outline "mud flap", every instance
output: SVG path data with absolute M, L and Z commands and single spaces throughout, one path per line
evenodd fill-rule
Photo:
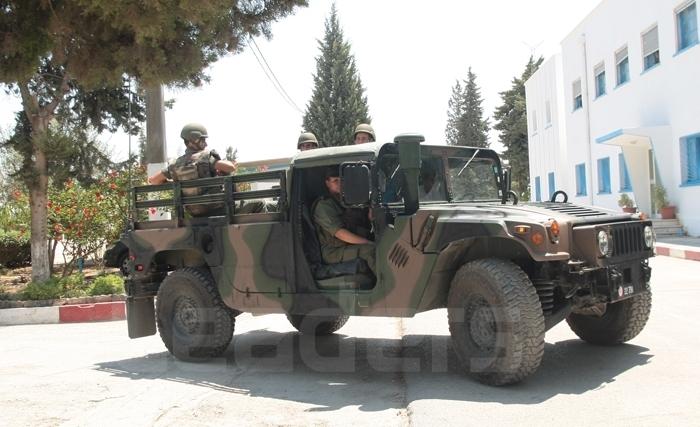
M 128 297 L 126 303 L 126 309 L 128 329 L 128 334 L 130 338 L 137 338 L 156 334 L 155 310 L 153 297 L 139 298 Z

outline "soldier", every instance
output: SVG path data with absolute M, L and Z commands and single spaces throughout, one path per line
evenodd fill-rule
M 376 139 L 374 131 L 371 125 L 362 123 L 356 126 L 355 131 L 353 136 L 354 140 L 354 144 L 361 144 L 369 142 L 375 142 Z
M 355 224 L 348 224 L 347 209 L 340 204 L 340 180 L 337 166 L 332 166 L 326 169 L 325 184 L 328 191 L 328 195 L 316 201 L 313 208 L 312 213 L 320 243 L 323 261 L 328 264 L 332 264 L 352 260 L 358 258 L 365 260 L 375 276 L 375 246 L 373 242 L 359 234 L 359 227 Z M 365 220 L 369 224 L 369 217 Z
M 297 147 L 300 151 L 304 151 L 319 148 L 319 145 L 316 137 L 313 133 L 309 132 L 303 132 L 299 137 Z
M 214 150 L 206 150 L 208 134 L 203 125 L 191 123 L 182 127 L 181 136 L 186 147 L 185 154 L 173 161 L 160 171 L 148 178 L 148 184 L 161 184 L 167 182 L 167 180 L 180 181 L 216 176 L 218 174 L 228 174 L 236 170 L 236 164 L 227 160 L 222 160 L 219 154 Z M 189 205 L 184 208 L 193 216 L 203 216 L 224 214 L 224 204 L 218 203 L 216 204 L 209 204 Z M 181 190 L 185 196 L 190 196 L 204 194 L 211 192 L 219 192 L 221 188 L 194 188 Z

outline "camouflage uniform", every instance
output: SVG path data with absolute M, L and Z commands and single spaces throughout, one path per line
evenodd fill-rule
M 221 159 L 218 153 L 214 150 L 195 150 L 188 147 L 183 155 L 172 161 L 161 171 L 166 178 L 175 181 L 182 181 L 216 176 L 217 174 L 214 164 Z M 214 204 L 205 204 L 189 205 L 185 206 L 185 210 L 191 215 L 196 217 L 200 216 L 225 215 L 224 204 L 220 203 Z M 182 190 L 183 195 L 188 196 L 195 196 L 210 193 L 221 192 L 220 188 L 209 187 L 207 188 L 187 188 Z
M 368 237 L 369 233 L 358 229 L 357 224 L 348 224 L 347 221 L 350 216 L 345 213 L 350 210 L 343 207 L 334 197 L 326 196 L 317 201 L 313 209 L 313 218 L 316 225 L 323 261 L 328 264 L 332 264 L 352 260 L 358 258 L 365 260 L 375 276 L 375 243 L 361 244 L 349 244 L 335 237 L 335 233 L 340 229 L 344 228 L 363 237 Z

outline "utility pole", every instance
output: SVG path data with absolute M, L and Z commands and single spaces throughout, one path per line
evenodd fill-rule
M 147 166 L 147 175 L 151 176 L 159 171 L 167 165 L 167 156 L 165 132 L 164 101 L 163 89 L 161 85 L 150 86 L 145 88 L 146 114 L 146 143 L 145 158 Z M 170 213 L 162 208 L 158 208 L 155 212 L 149 209 L 149 220 L 153 220 L 170 219 Z

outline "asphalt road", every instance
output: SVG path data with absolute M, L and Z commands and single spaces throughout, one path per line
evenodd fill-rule
M 243 315 L 238 318 L 233 344 L 222 358 L 201 365 L 178 362 L 167 353 L 158 336 L 128 340 L 125 322 L 0 327 L 0 425 L 224 425 L 529 425 L 698 425 L 700 414 L 700 263 L 659 256 L 653 260 L 653 313 L 645 330 L 629 344 L 610 348 L 590 346 L 577 339 L 564 322 L 548 332 L 544 359 L 538 372 L 520 385 L 498 388 L 481 385 L 460 372 L 450 346 L 445 310 L 428 312 L 411 319 L 353 318 L 334 336 L 316 340 L 297 335 L 282 315 L 255 316 Z

